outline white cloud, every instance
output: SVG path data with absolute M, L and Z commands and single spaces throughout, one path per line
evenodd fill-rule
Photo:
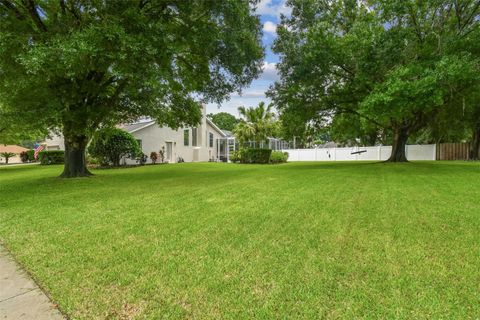
M 263 69 L 263 73 L 260 79 L 260 80 L 271 81 L 275 81 L 279 78 L 276 67 L 276 63 L 274 63 L 264 62 L 262 69 Z
M 280 0 L 275 2 L 274 0 L 261 0 L 258 4 L 256 8 L 256 13 L 263 15 L 268 15 L 273 17 L 280 18 L 281 13 L 282 14 L 288 16 L 291 14 L 291 8 L 286 5 L 286 0 Z
M 263 31 L 267 33 L 275 34 L 276 33 L 277 25 L 274 23 L 270 21 L 266 21 L 264 25 L 263 26 Z
M 246 89 L 248 90 L 244 90 L 241 95 L 235 94 L 236 95 L 232 95 L 232 97 L 253 98 L 260 98 L 265 97 L 265 92 L 264 90 L 256 89 Z

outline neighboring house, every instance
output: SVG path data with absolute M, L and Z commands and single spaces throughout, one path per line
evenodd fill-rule
M 25 152 L 23 151 L 28 151 L 29 149 L 16 145 L 0 145 L 0 158 L 0 162 L 5 163 L 5 159 L 1 156 L 1 153 L 7 152 L 9 153 L 13 153 L 16 155 L 10 158 L 9 159 L 9 164 L 17 163 L 21 163 L 20 153 Z
M 63 136 L 59 135 L 60 134 L 51 133 L 49 137 L 47 138 L 43 144 L 47 145 L 46 146 L 46 150 L 65 150 L 65 148 Z
M 138 141 L 144 154 L 148 155 L 148 162 L 152 162 L 149 157 L 151 152 L 158 152 L 164 149 L 164 161 L 171 163 L 178 162 L 179 158 L 183 159 L 186 162 L 202 162 L 224 160 L 221 156 L 222 144 L 226 136 L 211 120 L 206 117 L 206 106 L 202 107 L 202 118 L 200 124 L 194 128 L 182 128 L 175 130 L 165 126 L 161 127 L 154 121 L 146 121 L 118 126 L 132 134 Z M 45 143 L 48 150 L 64 150 L 64 146 L 63 137 L 54 134 L 51 138 L 46 139 Z M 126 159 L 124 163 L 132 164 L 137 161 L 130 159 Z

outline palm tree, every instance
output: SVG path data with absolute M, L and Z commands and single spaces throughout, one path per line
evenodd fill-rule
M 254 108 L 253 107 L 247 108 L 243 107 L 239 107 L 238 110 L 243 119 L 237 124 L 233 131 L 240 144 L 243 145 L 250 141 L 254 141 L 257 146 L 266 140 L 273 132 L 275 124 L 275 119 L 274 114 L 271 110 L 273 106 L 267 105 L 263 102 L 260 102 L 258 106 Z

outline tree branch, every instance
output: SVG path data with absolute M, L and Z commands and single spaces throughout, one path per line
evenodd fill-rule
M 46 33 L 47 29 L 45 25 L 38 14 L 38 13 L 34 0 L 23 0 L 24 5 L 36 26 L 42 31 Z
M 6 10 L 9 10 L 13 12 L 18 20 L 25 20 L 26 17 L 20 12 L 16 6 L 9 1 L 7 0 L 0 0 L 0 5 L 2 5 L 8 9 Z

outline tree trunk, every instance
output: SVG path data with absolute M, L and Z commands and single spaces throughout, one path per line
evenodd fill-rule
M 404 127 L 400 127 L 395 129 L 394 134 L 394 139 L 392 147 L 392 152 L 390 158 L 386 161 L 389 162 L 406 162 L 408 161 L 406 157 L 406 145 L 408 138 L 408 129 Z
M 86 177 L 92 175 L 88 170 L 86 164 L 85 154 L 86 148 L 88 142 L 88 138 L 84 135 L 78 135 L 68 136 L 64 136 L 65 146 L 65 159 L 64 170 L 60 177 L 66 178 L 81 177 Z
M 474 130 L 473 137 L 471 145 L 470 156 L 470 160 L 480 160 L 480 124 L 479 122 Z

